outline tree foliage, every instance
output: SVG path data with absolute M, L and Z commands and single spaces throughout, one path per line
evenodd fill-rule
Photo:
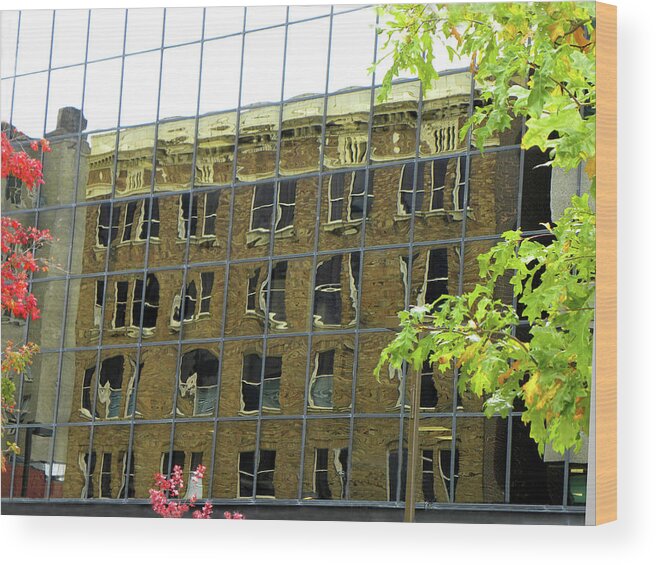
M 1 277 L 2 281 L 1 298 L 2 315 L 14 318 L 37 319 L 40 314 L 36 298 L 30 291 L 29 283 L 31 274 L 37 271 L 47 271 L 47 264 L 35 257 L 34 251 L 52 239 L 48 230 L 39 230 L 34 227 L 23 226 L 18 220 L 3 216 L 1 226 Z M 17 347 L 9 340 L 2 351 L 1 399 L 1 412 L 2 434 L 15 405 L 15 380 L 26 370 L 38 348 L 35 344 L 30 343 Z M 43 183 L 42 165 L 41 160 L 28 154 L 22 147 L 20 141 L 11 141 L 3 131 L 1 141 L 1 157 L 2 179 L 13 176 L 31 191 Z M 51 150 L 46 140 L 30 140 L 29 145 L 33 152 L 45 152 Z M 5 468 L 5 451 L 20 452 L 16 443 L 7 442 L 7 448 L 2 448 L 2 468 Z M 20 140 L 22 136 L 15 131 L 15 140 Z
M 517 398 L 526 405 L 521 417 L 528 425 L 541 453 L 547 443 L 560 453 L 570 448 L 579 449 L 589 426 L 595 286 L 595 214 L 593 209 L 595 142 L 595 37 L 593 4 L 566 2 L 426 5 L 386 5 L 381 8 L 386 24 L 379 32 L 385 36 L 383 47 L 394 60 L 383 81 L 382 97 L 386 96 L 395 77 L 405 68 L 415 73 L 426 87 L 439 77 L 435 68 L 439 43 L 452 60 L 457 57 L 468 59 L 482 99 L 460 132 L 462 137 L 469 135 L 481 151 L 490 137 L 509 128 L 516 117 L 525 120 L 522 148 L 538 147 L 549 154 L 551 166 L 569 170 L 584 165 L 592 181 L 591 196 L 574 197 L 562 217 L 541 236 L 524 237 L 520 230 L 505 232 L 501 242 L 479 257 L 481 282 L 471 291 L 458 296 L 443 296 L 433 304 L 399 313 L 401 330 L 384 351 L 375 372 L 379 378 L 386 363 L 397 369 L 408 363 L 417 370 L 427 358 L 443 373 L 457 367 L 461 394 L 467 389 L 485 398 L 485 414 L 509 415 Z M 521 316 L 516 308 L 495 298 L 495 287 L 507 276 L 530 327 L 530 339 L 527 343 L 515 337 Z

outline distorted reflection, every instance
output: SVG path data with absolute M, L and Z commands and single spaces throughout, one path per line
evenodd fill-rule
M 2 314 L 3 340 L 29 338 L 43 349 L 17 383 L 17 407 L 8 432 L 21 448 L 2 475 L 3 496 L 19 498 L 146 499 L 155 473 L 181 466 L 187 481 L 199 463 L 208 466 L 206 477 L 183 494 L 224 499 L 270 499 L 264 503 L 402 505 L 413 472 L 417 504 L 514 504 L 567 507 L 586 504 L 587 456 L 539 454 L 520 417 L 485 419 L 480 397 L 457 389 L 453 370 L 443 374 L 430 359 L 418 371 L 390 370 L 378 383 L 372 372 L 399 324 L 398 310 L 441 303 L 445 294 L 465 292 L 479 281 L 478 257 L 508 229 L 540 230 L 555 218 L 564 198 L 582 189 L 580 177 L 545 167 L 546 154 L 516 146 L 521 123 L 488 141 L 485 152 L 476 151 L 459 134 L 480 94 L 469 68 L 455 69 L 444 46 L 435 46 L 447 72 L 425 89 L 412 76 L 395 81 L 385 102 L 377 98 L 384 61 L 373 78 L 367 69 L 382 53 L 375 51 L 376 15 L 372 7 L 287 7 L 106 10 L 22 13 L 19 33 L 16 13 L 3 14 L 2 63 L 3 127 L 17 143 L 47 135 L 53 150 L 43 156 L 46 185 L 32 193 L 12 176 L 2 180 L 3 213 L 53 232 L 54 241 L 38 253 L 51 263 L 51 271 L 35 274 L 33 288 L 43 315 L 30 323 Z M 419 383 L 419 443 L 415 461 L 410 461 L 408 437 L 412 407 L 411 376 Z M 515 297 L 505 281 L 496 294 L 508 303 Z M 18 42 L 17 68 L 10 54 Z

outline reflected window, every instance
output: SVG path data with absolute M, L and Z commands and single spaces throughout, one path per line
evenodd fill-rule
M 78 462 L 84 481 L 82 491 L 80 497 L 84 499 L 95 497 L 94 475 L 96 462 L 96 452 L 92 450 L 90 458 L 87 450 L 79 454 Z
M 98 402 L 105 405 L 105 419 L 111 419 L 120 417 L 121 411 L 123 374 L 124 368 L 124 357 L 120 355 L 103 360 L 101 364 L 98 392 Z
M 443 295 L 448 294 L 448 253 L 446 248 L 430 249 L 427 253 L 425 274 L 423 283 L 418 300 L 418 305 L 431 304 L 437 301 Z
M 170 328 L 175 329 L 180 328 L 182 316 L 183 315 L 185 323 L 197 321 L 210 316 L 210 312 L 213 284 L 214 286 L 214 272 L 209 271 L 197 273 L 190 273 L 184 294 L 184 316 L 181 312 L 182 298 L 180 294 L 176 295 L 173 300 L 170 321 Z
M 132 327 L 137 328 L 143 326 L 144 334 L 151 336 L 156 326 L 159 304 L 159 282 L 154 274 L 149 274 L 146 279 L 145 295 L 144 296 L 143 279 L 135 279 L 133 290 L 132 311 Z M 143 306 L 143 319 L 142 316 L 142 304 Z
M 454 210 L 459 211 L 464 210 L 465 191 L 466 179 L 466 157 L 458 157 L 456 161 L 455 172 L 455 177 L 453 193 L 453 204 Z
M 114 314 L 112 322 L 112 329 L 121 329 L 126 327 L 128 298 L 128 281 L 117 281 L 115 284 L 115 293 Z
M 198 225 L 198 194 L 191 195 L 188 193 L 180 194 L 179 201 L 178 230 L 178 239 L 185 241 L 190 234 L 195 237 Z
M 94 326 L 99 328 L 101 324 L 102 314 L 102 308 L 104 300 L 104 295 L 105 281 L 101 279 L 96 281 L 95 295 L 94 308 Z
M 429 503 L 437 501 L 436 500 L 434 485 L 435 476 L 434 469 L 434 452 L 431 450 L 422 450 L 422 492 L 424 501 Z
M 22 202 L 22 181 L 21 181 L 12 175 L 8 175 L 6 179 L 5 192 L 5 199 L 8 203 L 16 206 L 20 206 Z
M 318 499 L 333 499 L 333 492 L 331 485 L 338 486 L 339 492 L 339 498 L 344 499 L 346 495 L 346 481 L 347 475 L 346 471 L 348 462 L 348 448 L 315 448 L 315 455 L 313 481 L 313 487 L 314 493 Z
M 433 409 L 437 406 L 438 400 L 438 395 L 434 380 L 434 373 L 432 364 L 428 361 L 425 361 L 422 368 L 421 373 L 420 409 Z
M 337 255 L 325 261 L 320 262 L 317 266 L 315 282 L 314 311 L 314 322 L 316 326 L 335 325 L 340 325 L 342 316 L 341 277 L 342 255 Z
M 133 229 L 137 207 L 137 201 L 132 201 L 127 204 L 125 210 L 125 214 L 123 230 L 122 239 L 123 242 L 129 241 L 132 239 Z
M 314 324 L 319 327 L 330 326 L 339 326 L 342 322 L 342 270 L 346 265 L 345 281 L 348 285 L 353 310 L 357 312 L 358 294 L 358 288 L 360 276 L 361 261 L 359 253 L 355 252 L 342 255 L 336 255 L 317 264 L 315 280 L 314 311 Z
M 241 396 L 241 412 L 246 413 L 257 412 L 260 406 L 260 396 L 262 400 L 261 405 L 263 410 L 280 410 L 280 385 L 282 370 L 282 357 L 276 356 L 267 356 L 263 359 L 258 353 L 244 355 L 242 371 Z
M 156 198 L 144 200 L 142 203 L 141 212 L 137 229 L 138 234 L 137 239 L 139 241 L 144 241 L 149 237 L 156 240 L 159 239 L 160 218 L 159 213 L 159 200 Z
M 171 453 L 167 451 L 162 453 L 160 467 L 160 473 L 167 477 L 173 472 L 176 466 L 184 470 L 185 466 L 185 452 L 183 451 L 175 450 Z
M 129 380 L 126 395 L 127 399 L 125 411 L 125 417 L 128 418 L 132 416 L 142 416 L 136 409 L 136 400 L 137 390 L 141 373 L 145 363 L 140 363 L 138 367 L 135 362 L 128 358 L 130 364 L 132 369 L 132 375 Z
M 341 222 L 343 218 L 344 196 L 345 173 L 335 173 L 330 176 L 329 185 L 329 196 L 328 219 L 329 222 Z
M 96 235 L 97 233 L 96 245 L 99 247 L 106 247 L 117 238 L 119 229 L 121 211 L 120 206 L 114 206 L 110 203 L 102 203 L 98 210 Z
M 366 171 L 355 171 L 352 175 L 349 196 L 348 221 L 355 221 L 360 220 L 365 216 L 369 219 L 373 206 L 373 191 L 374 171 L 370 170 L 368 176 Z
M 255 186 L 253 196 L 251 211 L 250 232 L 246 240 L 250 246 L 268 244 L 268 237 L 266 236 L 270 231 L 272 223 L 272 217 L 274 206 L 274 199 L 277 203 L 275 217 L 275 231 L 277 235 L 292 235 L 296 200 L 296 180 L 278 182 L 277 184 L 267 183 Z
M 127 498 L 134 498 L 135 496 L 134 478 L 135 472 L 135 464 L 134 453 L 131 451 L 128 458 L 128 452 L 123 452 L 120 454 L 121 464 L 121 485 L 117 499 L 118 498 L 123 498 L 127 495 Z
M 401 464 L 401 480 L 399 498 L 400 501 L 405 501 L 408 452 L 407 448 L 403 448 L 400 455 L 398 449 L 388 451 L 388 501 L 397 501 L 397 489 L 399 477 L 399 464 Z M 402 460 L 398 461 L 401 456 Z
M 219 191 L 206 193 L 204 196 L 203 217 L 203 224 L 202 237 L 216 237 L 216 225 L 219 195 Z
M 444 210 L 444 195 L 446 183 L 446 176 L 448 160 L 436 160 L 432 162 L 431 171 L 431 187 L 430 210 Z
M 275 487 L 274 482 L 276 450 L 260 450 L 257 474 L 257 479 L 254 480 L 255 465 L 255 451 L 241 452 L 239 455 L 239 484 L 238 497 L 252 497 L 254 493 L 258 497 L 262 497 L 275 498 Z
M 441 449 L 438 453 L 439 457 L 438 462 L 441 480 L 446 494 L 446 498 L 449 502 L 455 500 L 455 495 L 459 473 L 459 450 L 455 449 L 454 458 L 453 473 L 451 464 L 452 454 L 451 450 Z M 453 487 L 453 497 L 452 499 L 450 492 Z
M 180 195 L 179 202 L 178 227 L 178 240 L 186 240 L 189 236 L 192 241 L 214 239 L 216 238 L 216 223 L 218 207 L 219 193 L 217 191 L 201 194 L 195 194 L 191 195 L 187 193 Z
M 410 163 L 403 166 L 400 180 L 398 196 L 398 213 L 402 215 L 409 215 L 415 210 L 420 211 L 423 209 L 424 195 L 424 186 L 423 182 L 424 176 L 424 162 L 418 164 L 418 168 L 416 184 L 417 188 L 414 192 L 415 178 L 414 180 L 415 163 Z M 414 204 L 413 201 L 413 193 L 414 195 Z
M 586 505 L 587 483 L 587 465 L 579 464 L 570 464 L 569 469 L 567 505 Z
M 85 369 L 82 388 L 81 409 L 82 414 L 89 418 L 92 418 L 92 401 L 93 389 L 92 389 L 94 382 L 93 378 L 95 373 L 95 367 Z M 97 410 L 95 410 L 95 418 L 99 417 Z
M 324 409 L 333 409 L 333 403 L 334 368 L 335 354 L 335 349 L 319 352 L 315 356 L 315 364 L 310 383 L 309 405 L 311 408 Z
M 329 450 L 326 448 L 317 448 L 315 452 L 314 479 L 314 490 L 318 499 L 332 499 L 332 494 L 330 489 L 328 473 L 328 466 Z
M 261 267 L 256 268 L 248 279 L 246 301 L 246 313 L 256 316 L 262 320 L 265 316 L 268 292 L 269 305 L 268 316 L 271 326 L 276 329 L 287 329 L 286 304 L 286 286 L 288 267 L 288 261 L 279 261 L 272 264 L 270 280 L 267 270 Z M 268 280 L 272 281 L 270 286 Z
M 218 358 L 213 353 L 206 349 L 196 349 L 184 354 L 181 361 L 179 384 L 180 398 L 189 397 L 193 399 L 193 416 L 210 415 L 214 412 L 218 391 Z
M 203 458 L 203 452 L 192 452 L 188 454 L 180 450 L 174 450 L 171 454 L 167 451 L 162 453 L 160 471 L 164 476 L 169 477 L 173 472 L 176 466 L 180 468 L 183 474 L 186 486 L 186 491 L 182 496 L 187 499 L 196 498 L 202 498 L 203 494 L 203 489 L 202 478 L 198 478 L 195 472 L 198 466 L 202 464 Z M 187 460 L 191 463 L 186 467 Z M 174 497 L 169 492 L 168 497 Z M 187 473 L 183 472 L 187 467 Z
M 112 452 L 106 452 L 102 454 L 100 477 L 100 498 L 112 498 Z

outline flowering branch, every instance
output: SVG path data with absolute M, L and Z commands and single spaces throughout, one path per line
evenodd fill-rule
M 191 509 L 196 507 L 197 495 L 193 495 L 187 500 L 179 500 L 180 494 L 184 489 L 183 469 L 178 465 L 174 465 L 170 479 L 161 473 L 154 474 L 156 488 L 149 490 L 151 506 L 158 515 L 165 518 L 181 518 Z M 201 509 L 192 511 L 192 519 L 210 519 L 213 513 L 213 507 L 210 501 L 206 501 Z M 191 476 L 192 484 L 197 485 L 202 481 L 206 468 L 203 464 L 198 466 Z M 243 515 L 237 511 L 233 513 L 226 511 L 223 516 L 227 519 L 244 519 Z

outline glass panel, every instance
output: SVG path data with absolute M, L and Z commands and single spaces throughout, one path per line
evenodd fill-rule
M 169 476 L 169 467 L 171 471 L 176 464 L 182 467 L 183 473 L 184 486 L 179 496 L 188 499 L 194 496 L 199 499 L 209 495 L 207 491 L 214 439 L 214 422 L 205 422 L 201 423 L 176 423 L 172 454 L 167 449 L 162 455 L 162 472 Z M 207 467 L 207 473 L 202 479 L 198 479 L 194 474 L 199 464 Z
M 340 413 L 350 412 L 352 404 L 352 391 L 354 352 L 354 337 L 349 335 L 341 335 L 329 336 L 314 336 L 312 343 L 312 350 L 307 395 L 308 412 L 317 414 L 329 412 Z
M 118 161 L 116 174 L 115 191 L 115 196 L 131 196 L 135 194 L 150 193 L 153 182 L 152 173 L 153 163 L 153 145 L 155 130 L 155 125 L 125 129 L 119 132 Z
M 279 385 L 265 382 L 267 376 L 265 372 L 265 381 L 264 394 L 267 395 L 269 390 L 279 389 L 274 393 L 279 395 L 280 414 L 302 414 L 303 410 L 307 356 L 307 340 L 304 336 L 297 338 L 277 338 L 269 340 L 267 346 L 267 357 L 281 358 L 281 376 Z M 269 381 L 276 376 L 271 371 Z M 266 401 L 263 401 L 263 406 L 266 406 Z
M 255 181 L 273 177 L 276 172 L 276 165 L 279 118 L 280 110 L 279 106 L 264 106 L 248 109 L 240 114 L 240 124 L 239 145 L 237 155 L 238 166 L 237 171 L 237 178 L 242 181 Z
M 120 58 L 91 64 L 87 65 L 86 88 L 84 102 L 84 115 L 87 120 L 86 129 L 90 131 L 104 129 L 115 128 L 118 124 L 119 101 L 122 66 Z
M 229 416 L 248 416 L 247 412 L 257 413 L 260 395 L 259 391 L 261 379 L 262 359 L 262 340 L 243 340 L 226 342 L 224 347 L 221 386 L 221 396 L 219 408 L 221 417 Z M 275 361 L 271 361 L 272 366 Z
M 2 473 L 3 496 L 10 496 L 10 489 L 13 485 L 12 498 L 32 498 L 39 499 L 47 497 L 47 492 L 51 457 L 50 456 L 53 432 L 53 428 L 38 427 L 20 428 L 16 440 L 20 450 L 20 455 L 8 457 L 7 464 L 7 470 Z M 57 486 L 52 491 L 52 496 L 56 496 L 58 492 Z
M 84 370 L 89 369 L 95 371 L 97 351 L 87 352 L 64 352 L 60 360 L 61 366 L 61 374 L 59 382 L 60 389 L 55 421 L 59 423 L 66 423 L 74 421 L 86 421 L 81 412 L 82 406 L 81 398 L 82 388 L 76 388 L 77 373 L 84 375 Z M 65 329 L 67 336 L 66 346 L 73 346 L 75 323 L 69 323 Z M 83 391 L 89 397 L 84 401 L 87 406 L 91 406 L 91 371 L 86 376 L 87 388 Z M 84 381 L 84 376 L 79 377 Z
M 191 234 L 189 254 L 189 263 L 216 261 L 225 259 L 227 247 L 227 238 L 228 234 L 231 191 L 227 189 L 196 193 L 193 195 L 198 201 L 198 220 L 196 224 L 196 234 Z M 197 181 L 198 179 L 198 159 L 197 162 Z
M 297 6 L 293 5 L 289 7 L 289 22 L 305 19 L 329 15 L 330 11 L 330 5 L 319 5 Z
M 256 446 L 256 422 L 220 422 L 218 430 L 215 470 L 213 481 L 212 496 L 216 498 L 231 499 L 252 496 L 254 481 L 254 454 Z
M 345 419 L 322 419 L 307 420 L 304 469 L 303 474 L 303 489 L 302 496 L 303 500 L 320 499 L 340 500 L 346 498 L 346 486 L 349 474 L 348 469 L 349 420 Z
M 371 86 L 372 78 L 368 71 L 374 60 L 375 22 L 375 12 L 370 10 L 363 10 L 344 14 L 336 15 L 333 20 L 331 55 L 331 68 L 329 86 L 329 91 L 334 92 L 341 89 L 359 86 Z M 370 91 L 362 94 L 369 103 Z
M 79 194 L 84 195 L 84 184 L 86 180 L 86 158 L 88 147 L 86 141 L 81 141 L 76 137 L 66 137 L 50 139 L 51 152 L 43 154 L 43 173 L 45 183 L 40 187 L 39 198 L 41 206 L 51 206 L 71 203 L 76 201 L 78 192 L 78 183 L 80 185 Z M 68 111 L 68 109 L 60 115 L 61 121 L 69 126 L 73 123 L 79 123 L 79 114 L 77 110 Z M 80 253 L 83 242 L 81 237 L 77 243 Z M 61 226 L 68 230 L 72 230 L 72 224 L 68 226 Z M 82 156 L 78 152 L 80 147 L 82 147 Z M 69 225 L 72 216 L 68 217 Z M 82 174 L 77 174 L 79 169 Z
M 313 177 L 277 182 L 277 202 L 275 222 L 275 232 L 274 255 L 283 255 L 310 252 L 314 250 L 318 179 Z
M 285 22 L 286 18 L 287 6 L 248 6 L 246 12 L 246 29 L 249 30 L 281 24 Z
M 186 189 L 191 186 L 192 178 L 192 169 L 195 135 L 195 119 L 188 119 L 159 124 L 157 131 L 157 158 L 155 180 L 155 190 L 162 191 L 170 191 Z
M 457 73 L 457 74 L 442 76 L 432 83 L 431 87 L 423 92 L 422 120 L 420 152 L 422 156 L 435 156 L 443 154 L 450 154 L 462 149 L 464 145 L 460 138 L 460 132 L 469 114 L 471 101 L 471 75 L 467 73 Z
M 379 383 L 374 375 L 374 370 L 382 350 L 391 340 L 392 336 L 387 333 L 375 333 L 361 335 L 359 347 L 358 374 L 356 388 L 356 413 L 398 413 L 402 401 L 401 396 L 402 386 L 400 372 L 384 370 Z
M 298 499 L 298 492 L 302 425 L 300 421 L 266 421 L 262 423 L 260 438 L 260 453 L 257 474 L 256 497 L 270 497 L 278 499 Z
M 176 371 L 178 355 L 176 346 L 149 346 L 142 349 L 140 364 L 144 364 L 139 374 L 139 384 L 136 396 L 136 418 L 159 419 L 170 418 L 173 413 L 173 398 L 176 380 Z
M 188 215 L 193 209 L 188 198 L 183 198 L 183 195 L 152 197 L 149 209 L 150 218 L 145 217 L 144 221 L 150 223 L 150 242 L 148 262 L 149 267 L 157 267 L 175 265 L 183 263 L 188 234 L 187 230 L 191 220 Z M 140 237 L 146 236 L 145 231 L 142 226 Z
M 49 65 L 51 46 L 54 12 L 49 10 L 26 10 L 21 13 L 20 32 L 18 51 L 17 74 L 22 74 L 45 70 Z
M 313 322 L 315 331 L 351 327 L 355 324 L 358 303 L 358 286 L 361 257 L 360 252 L 354 252 L 329 256 L 323 255 L 318 258 L 315 274 L 315 286 L 313 310 Z
M 126 47 L 125 46 L 126 53 L 132 53 L 161 47 L 163 39 L 164 8 L 142 8 L 138 9 L 130 8 L 128 12 Z
M 470 162 L 469 196 L 467 206 L 467 236 L 500 234 L 517 226 L 517 202 L 519 183 L 519 166 L 520 156 L 519 151 L 505 151 L 472 156 Z
M 84 66 L 77 66 L 52 71 L 50 75 L 50 81 L 46 130 L 49 136 L 76 134 L 86 126 L 81 119 L 80 113 L 82 105 Z
M 170 453 L 171 431 L 170 424 L 139 424 L 134 429 L 133 451 L 132 455 L 134 462 L 134 477 L 131 492 L 127 492 L 128 498 L 148 498 L 150 489 L 154 487 L 154 475 L 162 471 L 163 460 Z M 122 488 L 121 499 L 126 493 Z
M 545 462 L 543 457 L 538 453 L 537 446 L 529 434 L 531 430 L 522 422 L 520 417 L 513 417 L 512 426 L 511 460 L 510 471 L 510 504 L 544 504 L 561 505 L 563 498 L 563 462 Z
M 16 382 L 17 388 L 15 395 L 17 406 L 14 412 L 16 422 L 23 424 L 49 424 L 54 422 L 54 416 L 56 389 L 52 384 L 52 375 L 58 375 L 60 359 L 59 353 L 39 353 L 34 355 L 32 364 L 24 373 L 21 381 Z
M 385 244 L 404 243 L 408 241 L 410 231 L 414 172 L 414 163 L 409 163 L 403 166 L 396 166 L 377 169 L 372 179 L 373 183 L 373 197 L 369 203 L 371 208 L 368 212 L 367 232 L 366 236 L 368 245 L 374 244 Z M 417 209 L 421 205 L 422 187 L 421 180 L 423 176 L 425 167 L 420 164 L 418 168 L 417 179 L 417 192 L 414 203 Z M 419 223 L 418 214 L 415 219 L 415 226 Z
M 104 58 L 111 57 L 120 56 L 123 51 L 124 36 L 126 21 L 126 10 L 120 9 L 98 9 L 91 10 L 91 17 L 89 39 L 88 61 L 92 61 Z
M 362 292 L 360 324 L 364 327 L 373 328 L 396 328 L 398 324 L 398 311 L 403 310 L 405 303 L 405 283 L 407 274 L 405 268 L 406 251 L 401 249 L 385 251 L 365 251 L 364 258 L 362 280 Z
M 242 41 L 241 37 L 234 37 L 205 43 L 203 54 L 203 68 L 201 82 L 201 91 L 200 114 L 235 109 L 238 105 L 239 86 L 241 71 L 241 47 Z M 225 131 L 221 128 L 217 128 L 214 134 L 223 137 L 230 133 L 233 138 L 230 143 L 234 143 L 234 126 L 236 122 L 236 118 L 232 116 L 217 116 L 214 120 L 233 124 L 232 129 Z M 217 68 L 222 70 L 217 77 Z
M 455 503 L 504 503 L 506 466 L 506 449 L 508 425 L 507 419 L 497 417 L 490 419 L 484 417 L 468 418 L 457 418 L 457 438 L 456 445 L 458 457 L 458 468 L 455 495 Z
M 243 29 L 245 8 L 241 7 L 234 7 L 223 6 L 219 7 L 210 7 L 206 8 L 205 21 L 205 39 L 222 36 L 241 32 Z
M 84 63 L 86 54 L 87 32 L 89 17 L 89 11 L 85 10 L 57 10 L 54 25 L 54 34 L 52 52 L 52 67 L 57 67 Z
M 399 422 L 398 418 L 377 419 L 371 418 L 355 420 L 353 443 L 352 466 L 349 472 L 349 499 L 376 501 L 396 500 L 395 484 L 389 479 L 395 477 L 394 469 L 389 456 L 399 449 Z
M 276 103 L 280 102 L 280 96 L 282 83 L 283 55 L 285 33 L 283 28 L 269 30 L 247 34 L 245 38 L 245 44 L 242 85 L 242 106 L 246 106 L 267 101 Z M 266 20 L 270 24 L 272 20 Z
M 8 10 L 3 12 L 0 22 L 0 64 L 2 77 L 5 77 L 14 75 L 16 60 L 16 55 L 17 39 L 19 15 L 19 11 L 10 11 Z
M 285 75 L 284 96 L 286 100 L 298 96 L 317 93 L 324 94 L 326 87 L 326 71 L 329 30 L 329 18 L 324 18 L 314 21 L 297 24 L 289 27 L 287 41 L 287 51 L 285 67 Z
M 458 285 L 460 265 L 460 249 L 456 246 L 444 247 L 416 248 L 413 255 L 412 278 L 409 304 L 416 305 L 432 304 L 444 294 L 456 294 L 458 290 Z
M 563 173 L 554 170 L 549 166 L 543 166 L 549 159 L 548 155 L 541 152 L 536 148 L 532 148 L 524 153 L 522 193 L 521 228 L 525 230 L 535 230 L 544 229 L 543 223 L 552 222 L 551 208 L 552 190 L 552 175 L 555 182 L 559 181 L 563 188 L 567 185 Z M 557 201 L 558 195 L 554 189 L 554 205 Z M 570 197 L 574 191 L 570 189 Z
M 266 295 L 262 292 L 268 276 L 268 262 L 261 261 L 251 263 L 235 264 L 231 265 L 230 272 L 227 319 L 225 333 L 227 335 L 257 335 L 263 333 L 263 318 L 266 305 Z
M 42 348 L 57 348 L 61 346 L 63 324 L 65 317 L 65 299 L 67 282 L 65 281 L 33 282 L 32 292 L 36 298 L 40 313 L 40 317 L 29 321 L 28 340 L 38 344 Z
M 275 183 L 264 183 L 257 186 L 247 186 L 234 188 L 234 206 L 231 246 L 231 257 L 235 259 L 263 257 L 269 255 L 269 246 L 275 189 Z
M 14 79 L 3 79 L 0 83 L 0 121 L 9 125 L 11 122 L 11 117 L 13 101 Z M 5 131 L 4 126 L 3 127 L 3 131 Z
M 186 302 L 182 332 L 184 339 L 191 339 L 217 337 L 221 335 L 222 327 L 224 286 L 225 272 L 224 267 L 205 267 L 188 270 L 186 281 Z M 196 291 L 196 299 L 192 298 L 193 286 Z M 171 330 L 178 331 L 180 326 L 174 325 Z
M 151 52 L 132 56 L 125 58 L 121 110 L 121 126 L 128 126 L 156 121 L 157 113 L 157 106 L 160 75 L 160 52 Z
M 39 212 L 38 223 L 38 229 L 42 230 L 49 229 L 53 238 L 51 242 L 35 252 L 35 257 L 40 262 L 45 262 L 49 268 L 47 272 L 38 271 L 33 274 L 33 278 L 40 278 L 65 275 L 68 271 L 69 255 L 72 249 L 73 209 L 57 209 Z
M 159 114 L 160 119 L 182 116 L 194 116 L 197 110 L 198 96 L 198 84 L 200 72 L 200 44 L 168 49 L 163 51 L 163 63 L 161 85 L 161 94 Z
M 166 8 L 166 20 L 164 45 L 174 45 L 194 41 L 198 41 L 201 39 L 203 20 L 203 8 Z
M 178 377 L 177 408 L 175 413 L 179 416 L 213 416 L 218 400 L 218 372 L 220 351 L 216 344 L 202 346 L 194 345 L 188 345 L 183 348 L 180 363 Z
M 48 73 L 44 72 L 19 77 L 15 79 L 14 103 L 12 117 L 12 125 L 19 131 L 30 137 L 39 138 L 43 137 L 45 123 L 46 101 Z

